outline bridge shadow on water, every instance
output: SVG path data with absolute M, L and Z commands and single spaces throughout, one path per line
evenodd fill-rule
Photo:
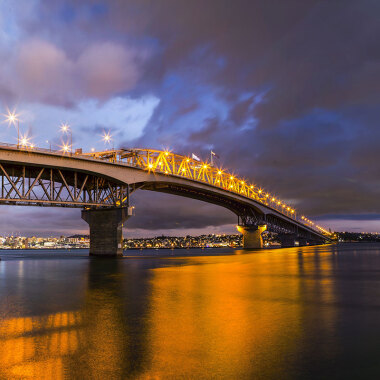
M 29 253 L 0 254 L 3 259 L 0 263 L 0 379 L 37 378 L 111 379 L 124 378 L 140 379 L 179 378 L 271 379 L 338 378 L 376 378 L 380 373 L 378 362 L 377 335 L 380 331 L 380 306 L 376 284 L 380 279 L 380 245 L 347 245 L 296 248 L 247 252 L 243 250 L 227 251 L 221 255 L 212 251 L 179 252 L 182 257 L 172 256 L 172 252 L 145 252 L 152 257 L 125 257 L 121 259 L 105 259 L 89 258 L 82 254 L 38 254 L 36 259 Z
M 147 260 L 128 265 L 122 260 L 112 259 L 101 260 L 93 258 L 77 261 L 82 257 L 58 259 L 41 257 L 36 266 L 34 260 L 2 262 L 1 266 L 9 266 L 2 277 L 3 282 L 9 281 L 1 290 L 2 306 L 0 310 L 0 378 L 89 378 L 121 378 L 140 373 L 147 359 L 147 347 L 145 343 L 149 301 L 151 269 L 157 266 Z

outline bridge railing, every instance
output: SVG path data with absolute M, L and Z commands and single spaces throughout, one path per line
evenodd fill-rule
M 60 155 L 78 155 L 75 153 L 73 153 L 69 151 L 65 151 L 61 150 L 44 148 L 37 147 L 32 144 L 22 145 L 24 144 L 12 144 L 8 143 L 0 142 L 0 147 L 9 148 L 25 151 L 37 152 L 53 154 Z

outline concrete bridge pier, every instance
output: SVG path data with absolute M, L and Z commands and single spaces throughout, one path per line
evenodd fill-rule
M 297 239 L 295 234 L 279 234 L 278 237 L 280 241 L 281 245 L 281 247 L 294 247 L 295 245 L 296 239 Z
M 308 243 L 307 239 L 303 237 L 298 237 L 298 240 L 297 238 L 299 245 L 300 246 L 306 246 Z
M 123 207 L 121 208 L 112 208 L 86 209 L 82 210 L 82 218 L 89 224 L 90 232 L 90 249 L 89 254 L 93 256 L 114 257 L 123 255 L 123 241 L 122 230 L 123 224 L 132 214 L 132 207 Z
M 265 225 L 259 225 L 257 226 L 237 226 L 238 231 L 243 234 L 243 248 L 246 249 L 254 249 L 263 248 L 263 240 L 261 234 L 266 230 L 267 226 Z

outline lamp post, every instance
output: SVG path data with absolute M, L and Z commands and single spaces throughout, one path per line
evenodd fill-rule
M 17 148 L 19 148 L 20 142 L 20 133 L 19 122 L 18 113 L 17 115 L 15 111 L 12 112 L 8 110 L 8 114 L 4 115 L 6 118 L 5 122 L 6 120 L 8 123 L 8 125 L 13 124 L 15 127 L 17 121 L 17 135 L 18 133 L 17 140 Z
M 71 156 L 72 154 L 72 131 L 69 125 L 65 123 L 62 123 L 60 127 L 61 132 L 64 133 L 69 133 L 70 135 L 70 147 L 69 145 L 70 151 Z

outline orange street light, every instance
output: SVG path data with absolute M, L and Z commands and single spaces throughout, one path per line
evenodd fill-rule
M 72 154 L 72 130 L 68 124 L 66 123 L 62 123 L 60 127 L 61 132 L 64 134 L 69 133 L 70 135 L 70 150 Z

